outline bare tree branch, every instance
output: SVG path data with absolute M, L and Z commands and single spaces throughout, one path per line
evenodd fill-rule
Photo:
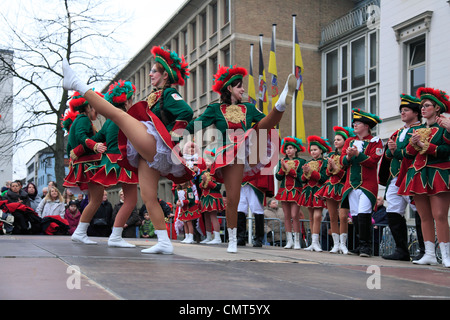
M 0 152 L 13 148 L 21 148 L 38 143 L 53 150 L 55 155 L 55 168 L 57 180 L 61 186 L 64 178 L 64 133 L 61 127 L 61 118 L 65 111 L 68 99 L 68 92 L 62 89 L 61 60 L 65 57 L 80 70 L 89 85 L 101 85 L 110 80 L 118 72 L 116 61 L 125 62 L 119 58 L 120 44 L 114 37 L 118 29 L 123 27 L 129 17 L 124 17 L 120 12 L 104 15 L 105 10 L 110 10 L 108 3 L 101 1 L 80 0 L 81 1 L 60 0 L 52 3 L 53 7 L 50 14 L 35 13 L 32 20 L 26 23 L 30 26 L 26 33 L 12 23 L 4 14 L 0 12 L 0 24 L 3 32 L 8 34 L 12 44 L 9 49 L 15 53 L 13 62 L 0 53 L 0 85 L 12 77 L 14 81 L 14 94 L 9 97 L 0 97 L 0 115 L 5 112 L 12 99 L 14 107 L 14 128 L 0 128 L 0 135 L 13 135 L 13 142 L 0 146 Z M 107 41 L 109 56 L 105 56 L 98 50 Z M 32 135 L 37 129 L 40 136 Z

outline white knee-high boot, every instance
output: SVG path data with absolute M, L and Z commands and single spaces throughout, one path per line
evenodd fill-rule
M 87 235 L 87 230 L 90 224 L 88 223 L 80 222 L 71 237 L 72 241 L 89 245 L 93 245 L 98 243 L 90 240 Z
M 450 242 L 444 243 L 445 242 L 440 242 L 442 243 L 439 243 L 442 259 L 443 266 L 447 268 L 450 268 Z
M 292 232 L 286 232 L 286 240 L 287 242 L 285 246 L 284 245 L 284 249 L 289 249 L 293 248 L 294 244 L 292 236 Z
M 201 244 L 206 243 L 212 240 L 212 233 L 210 231 L 206 231 L 206 238 L 200 242 Z
M 415 260 L 411 261 L 415 264 L 426 265 L 438 265 L 435 253 L 435 245 L 433 242 L 429 241 L 425 241 L 425 253 L 423 257 L 419 260 Z
M 229 242 L 227 250 L 228 253 L 237 253 L 237 228 L 228 228 L 228 232 Z
M 322 250 L 319 241 L 319 234 L 312 234 L 312 251 L 321 252 Z
M 214 239 L 210 240 L 212 241 L 207 242 L 207 244 L 221 244 L 222 242 L 220 235 L 220 232 L 216 231 L 214 231 Z
M 297 83 L 297 80 L 294 74 L 290 74 L 288 77 L 284 88 L 280 95 L 280 97 L 276 103 L 275 106 L 276 109 L 281 112 L 284 112 L 287 106 L 291 105 L 292 101 L 293 93 L 294 95 Z
M 150 254 L 173 254 L 173 247 L 171 242 L 168 236 L 167 230 L 155 230 L 155 234 L 157 235 L 158 240 L 157 244 L 147 249 L 145 249 L 141 250 L 141 253 Z
M 347 233 L 344 233 L 340 234 L 340 240 L 339 249 L 342 253 L 346 255 L 348 254 L 347 241 L 348 234 Z
M 113 227 L 112 233 L 111 234 L 108 240 L 108 246 L 112 247 L 131 248 L 135 248 L 136 246 L 125 241 L 122 237 L 123 228 L 121 227 Z
M 332 233 L 333 243 L 333 247 L 330 252 L 331 253 L 339 253 L 340 247 L 340 238 L 339 234 L 335 233 Z
M 300 233 L 296 232 L 294 232 L 294 250 L 298 250 L 301 249 L 300 242 Z

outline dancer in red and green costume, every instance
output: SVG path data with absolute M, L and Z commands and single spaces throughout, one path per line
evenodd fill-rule
M 179 214 L 177 218 L 184 223 L 185 235 L 185 239 L 180 243 L 185 243 L 190 244 L 195 243 L 194 236 L 194 228 L 193 221 L 201 218 L 201 214 L 199 206 L 199 201 L 198 196 L 192 181 L 188 181 L 177 185 L 176 189 L 175 198 L 174 200 L 179 210 L 177 210 Z
M 353 109 L 353 126 L 356 137 L 347 139 L 343 148 L 340 160 L 340 164 L 347 167 L 347 174 L 343 192 L 342 201 L 348 201 L 354 225 L 359 234 L 359 247 L 356 251 L 361 257 L 368 257 L 372 255 L 371 238 L 372 213 L 376 207 L 376 201 L 378 193 L 378 177 L 377 173 L 378 163 L 384 152 L 382 141 L 379 137 L 375 137 L 371 134 L 371 130 L 382 121 L 378 116 L 359 109 Z
M 450 267 L 450 255 L 449 250 L 450 240 L 448 218 L 448 213 L 450 202 L 450 142 L 448 131 L 436 122 L 441 114 L 449 111 L 450 105 L 449 97 L 446 92 L 436 89 L 423 87 L 418 89 L 416 96 L 420 98 L 422 115 L 425 121 L 423 128 L 415 129 L 406 148 L 406 156 L 414 158 L 400 187 L 399 194 L 412 196 L 422 221 L 422 229 L 425 246 L 425 255 L 419 260 L 412 260 L 417 264 L 437 264 L 435 253 L 435 226 L 442 257 L 442 262 L 445 267 Z
M 252 104 L 242 102 L 245 90 L 243 86 L 243 77 L 247 75 L 247 69 L 235 66 L 229 67 L 220 67 L 214 77 L 213 91 L 220 95 L 220 102 L 208 105 L 204 113 L 194 121 L 189 124 L 186 129 L 191 133 L 214 124 L 222 137 L 222 146 L 216 149 L 216 159 L 211 168 L 211 173 L 219 182 L 224 183 L 227 194 L 226 216 L 229 239 L 228 252 L 237 253 L 237 209 L 239 204 L 241 184 L 244 179 L 248 180 L 266 165 L 258 161 L 249 160 L 249 153 L 257 156 L 258 152 L 248 152 L 250 137 L 266 138 L 270 147 L 266 148 L 267 153 L 263 154 L 270 160 L 275 153 L 271 145 L 272 140 L 267 139 L 268 131 L 275 136 L 277 130 L 272 130 L 280 121 L 287 105 L 291 104 L 292 98 L 296 85 L 296 79 L 294 75 L 289 76 L 285 87 L 273 109 L 267 116 L 262 113 Z M 259 143 L 254 143 L 254 147 Z M 280 139 L 276 136 L 275 140 Z
M 183 57 L 179 57 L 175 52 L 166 50 L 161 47 L 153 47 L 151 51 L 155 60 L 150 73 L 151 83 L 155 90 L 149 97 L 148 102 L 142 101 L 135 104 L 126 112 L 117 108 L 107 101 L 96 96 L 90 88 L 77 77 L 66 59 L 63 60 L 63 68 L 64 78 L 63 87 L 67 90 L 76 90 L 101 114 L 119 126 L 119 148 L 122 154 L 122 158 L 118 160 L 119 165 L 131 171 L 137 171 L 139 176 L 141 196 L 149 212 L 158 240 L 156 246 L 140 251 L 144 253 L 151 253 L 173 254 L 173 247 L 167 233 L 164 215 L 157 197 L 158 183 L 161 176 L 167 177 L 176 183 L 180 183 L 191 180 L 194 174 L 192 170 L 188 168 L 180 155 L 176 130 L 183 129 L 192 118 L 193 111 L 172 86 L 177 85 L 183 86 L 189 74 L 188 66 Z
M 122 237 L 123 227 L 131 214 L 136 205 L 137 199 L 137 190 L 138 178 L 137 173 L 118 166 L 117 161 L 121 154 L 118 145 L 118 139 L 119 127 L 108 118 L 99 132 L 91 138 L 93 142 L 87 145 L 94 145 L 97 143 L 102 143 L 106 144 L 107 151 L 103 153 L 99 164 L 91 166 L 87 170 L 95 173 L 91 178 L 91 182 L 101 185 L 104 189 L 121 184 L 124 195 L 124 202 L 117 214 L 111 234 L 108 240 L 108 246 L 126 248 L 133 248 L 136 246 L 125 241 Z M 106 100 L 115 106 L 125 111 L 129 109 L 132 105 L 133 94 L 136 90 L 135 86 L 129 81 L 120 80 L 110 86 L 105 96 Z M 73 149 L 71 153 L 72 157 L 79 157 L 85 152 L 81 145 Z
M 391 254 L 381 256 L 385 259 L 392 260 L 410 261 L 410 257 L 408 247 L 408 230 L 405 217 L 406 208 L 408 204 L 416 212 L 416 207 L 411 202 L 411 197 L 398 195 L 399 187 L 396 185 L 400 185 L 404 176 L 403 173 L 411 164 L 411 160 L 405 157 L 406 147 L 414 130 L 422 126 L 421 120 L 422 118 L 421 112 L 420 99 L 406 94 L 400 94 L 401 99 L 399 109 L 404 126 L 394 132 L 388 140 L 385 154 L 382 161 L 382 165 L 386 160 L 390 165 L 384 169 L 384 166 L 380 165 L 379 175 L 383 176 L 383 170 L 388 170 L 389 174 L 386 183 L 385 198 L 388 204 L 386 209 L 386 213 L 390 229 L 396 245 L 395 251 Z
M 101 153 L 105 151 L 106 147 L 100 143 L 96 143 L 90 139 L 97 132 L 92 122 L 97 119 L 97 113 L 80 93 L 75 92 L 72 96 L 69 102 L 69 114 L 79 113 L 71 125 L 69 119 L 62 121 L 69 133 L 67 148 L 67 152 L 70 158 L 73 149 L 78 146 L 83 150 L 83 155 L 75 159 L 70 159 L 69 172 L 65 179 L 63 186 L 69 189 L 75 194 L 82 192 L 88 194 L 90 200 L 88 206 L 84 209 L 78 225 L 71 238 L 75 242 L 87 244 L 96 244 L 97 242 L 90 240 L 87 235 L 87 229 L 91 221 L 102 201 L 103 191 L 102 187 L 92 182 L 91 179 L 96 172 L 87 170 L 90 166 L 98 164 L 102 157 Z M 91 90 L 96 97 L 103 100 L 103 95 Z
M 307 207 L 310 219 L 310 228 L 312 231 L 312 241 L 310 246 L 304 250 L 321 252 L 322 251 L 319 240 L 322 217 L 322 209 L 327 207 L 323 199 L 317 198 L 316 199 L 315 194 L 321 187 L 328 178 L 326 174 L 327 162 L 323 155 L 332 151 L 331 147 L 326 139 L 318 136 L 310 136 L 307 138 L 308 142 L 308 150 L 312 158 L 312 159 L 302 166 L 303 172 L 301 178 L 304 185 L 300 201 L 300 205 Z
M 347 244 L 348 226 L 348 209 L 340 207 L 342 198 L 346 174 L 346 167 L 342 166 L 340 162 L 340 159 L 345 142 L 349 137 L 354 137 L 353 128 L 334 126 L 333 130 L 335 133 L 334 141 L 335 151 L 330 152 L 328 156 L 328 163 L 326 173 L 329 178 L 319 190 L 315 194 L 316 197 L 325 199 L 330 218 L 330 225 L 333 242 L 333 247 L 330 251 L 330 253 L 339 253 L 348 254 Z
M 206 168 L 201 173 L 199 177 L 200 187 L 202 190 L 200 201 L 201 205 L 201 211 L 204 215 L 205 227 L 207 235 L 206 239 L 200 243 L 213 244 L 218 244 L 222 243 L 220 235 L 220 225 L 217 217 L 217 213 L 223 211 L 225 207 L 222 196 L 221 191 L 222 184 L 217 182 L 215 178 L 210 173 L 210 166 L 215 157 L 215 150 L 205 150 L 206 156 L 205 160 Z M 215 238 L 211 238 L 213 234 Z
M 280 159 L 278 165 L 278 170 L 275 176 L 277 180 L 281 181 L 281 185 L 275 198 L 281 202 L 283 209 L 287 243 L 284 249 L 300 249 L 300 227 L 301 212 L 300 201 L 303 185 L 301 178 L 303 174 L 302 168 L 306 160 L 298 157 L 298 152 L 305 152 L 306 148 L 302 144 L 302 140 L 292 136 L 286 136 L 281 143 L 281 154 L 285 156 L 284 159 Z

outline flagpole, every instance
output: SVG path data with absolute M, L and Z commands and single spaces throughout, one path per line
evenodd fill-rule
M 259 37 L 259 55 L 258 82 L 258 104 L 260 111 L 263 111 L 263 100 L 261 100 L 261 85 L 262 69 L 263 67 L 261 66 L 262 56 L 262 42 L 263 34 L 260 34 Z
M 296 116 L 296 112 L 295 108 L 296 104 L 296 98 L 297 92 L 292 99 L 292 103 L 291 128 L 292 136 L 294 136 L 295 138 L 296 133 L 295 122 Z M 293 45 L 292 64 L 292 73 L 295 74 L 295 47 L 295 42 L 296 22 L 296 14 L 292 14 L 293 20 Z

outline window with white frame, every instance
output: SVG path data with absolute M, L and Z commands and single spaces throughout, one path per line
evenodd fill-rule
M 418 88 L 425 86 L 426 80 L 426 41 L 424 36 L 419 39 L 415 39 L 415 40 L 405 44 L 407 53 L 406 70 L 407 87 L 410 95 L 415 95 Z
M 352 108 L 357 108 L 378 114 L 378 30 L 368 30 L 366 33 L 358 35 L 343 42 L 337 44 L 323 52 L 324 73 L 323 100 L 323 127 L 325 131 L 322 134 L 330 139 L 334 136 L 333 126 L 347 126 L 351 125 Z
M 402 73 L 403 91 L 408 94 L 414 95 L 419 87 L 426 86 L 427 70 L 427 36 L 430 30 L 431 22 L 433 15 L 433 11 L 425 11 L 415 16 L 392 27 L 397 41 L 399 45 L 403 59 L 402 64 L 403 69 Z

